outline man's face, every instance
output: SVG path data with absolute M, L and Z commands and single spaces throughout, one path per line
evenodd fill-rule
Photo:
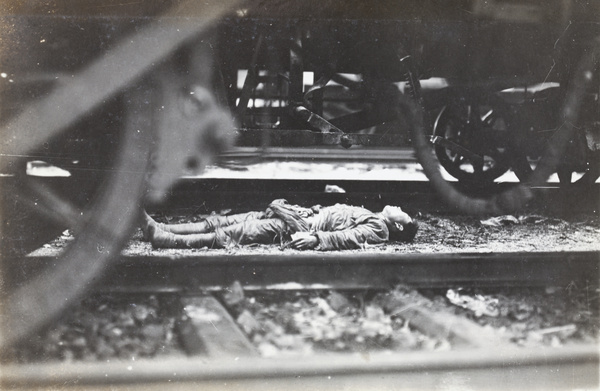
M 400 207 L 387 205 L 383 210 L 382 213 L 390 222 L 395 223 L 398 227 L 397 228 L 401 230 L 404 225 L 413 222 L 411 218 L 407 213 L 403 212 Z

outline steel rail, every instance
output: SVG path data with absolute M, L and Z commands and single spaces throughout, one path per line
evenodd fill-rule
M 356 252 L 341 252 L 331 253 L 286 251 L 276 254 L 220 253 L 216 254 L 197 250 L 186 250 L 174 255 L 155 255 L 150 256 L 130 255 L 122 256 L 96 285 L 96 289 L 122 292 L 141 291 L 148 292 L 169 291 L 220 290 L 238 280 L 247 289 L 287 288 L 292 289 L 329 288 L 342 289 L 385 288 L 400 284 L 407 284 L 415 288 L 460 286 L 465 287 L 496 287 L 517 286 L 540 287 L 548 286 L 563 287 L 575 283 L 579 288 L 597 286 L 600 282 L 600 252 L 525 252 L 503 253 L 431 253 L 427 254 Z M 12 268 L 6 280 L 17 284 L 36 271 L 55 266 L 56 258 L 30 256 L 15 262 L 7 262 Z
M 256 157 L 267 160 L 322 161 L 347 161 L 354 162 L 358 161 L 395 163 L 412 162 L 416 163 L 417 161 L 412 148 L 390 148 L 386 146 L 379 148 L 365 148 L 345 149 L 338 147 L 333 148 L 329 146 L 318 145 L 311 147 L 278 147 L 274 146 L 262 147 L 257 147 L 237 146 L 219 155 L 224 159 L 245 159 Z
M 578 346 L 558 349 L 472 349 L 438 352 L 367 353 L 322 355 L 305 359 L 294 357 L 260 358 L 246 357 L 208 360 L 201 357 L 194 359 L 168 359 L 149 361 L 112 361 L 108 363 L 91 363 L 12 365 L 3 366 L 0 383 L 3 389 L 47 389 L 52 386 L 61 389 L 119 389 L 136 390 L 193 389 L 296 390 L 317 389 L 321 390 L 416 389 L 432 390 L 456 382 L 463 389 L 505 390 L 510 389 L 551 390 L 594 389 L 598 386 L 598 352 L 595 346 Z
M 454 382 L 465 389 L 517 389 L 550 390 L 593 389 L 599 384 L 600 355 L 597 344 L 566 346 L 562 348 L 513 348 L 505 346 L 466 347 L 445 351 L 372 352 L 316 354 L 309 359 L 297 357 L 264 358 L 247 355 L 229 356 L 166 357 L 139 361 L 121 360 L 93 363 L 6 364 L 1 367 L 0 384 L 1 389 L 90 389 L 109 390 L 221 389 L 225 388 L 251 390 L 308 389 L 338 390 L 391 389 L 436 389 Z M 123 256 L 96 286 L 96 292 L 150 293 L 177 292 L 187 297 L 195 291 L 220 290 L 238 280 L 246 290 L 263 289 L 384 288 L 392 284 L 407 283 L 414 287 L 450 287 L 455 285 L 487 287 L 506 286 L 565 286 L 569 284 L 595 289 L 600 281 L 600 252 L 531 253 L 409 254 L 378 254 L 371 252 L 303 253 L 286 251 L 279 254 L 244 254 L 210 253 L 197 251 L 180 251 L 178 256 Z M 45 268 L 58 258 L 28 256 L 15 266 L 17 274 Z

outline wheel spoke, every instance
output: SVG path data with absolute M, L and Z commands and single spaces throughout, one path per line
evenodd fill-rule
M 125 121 L 122 144 L 120 150 L 117 169 L 108 179 L 102 190 L 102 195 L 97 197 L 88 217 L 80 222 L 85 224 L 85 228 L 75 236 L 74 240 L 62 253 L 55 267 L 29 279 L 26 284 L 21 284 L 3 299 L 3 313 L 7 314 L 1 319 L 0 349 L 14 345 L 33 333 L 73 303 L 93 285 L 118 255 L 128 239 L 136 219 L 140 203 L 146 187 L 146 170 L 150 156 L 152 136 L 155 132 L 153 117 L 155 110 L 154 88 L 145 86 L 128 92 L 127 98 L 130 105 Z M 53 193 L 34 185 L 32 192 L 40 191 L 46 195 L 38 199 L 45 204 L 45 209 L 56 207 L 59 214 L 65 216 L 65 221 L 80 220 L 76 209 Z
M 17 195 L 20 199 L 24 200 L 29 207 L 36 212 L 41 214 L 59 224 L 72 227 L 76 224 L 82 214 L 80 210 L 49 187 L 39 181 L 27 178 L 23 180 L 22 191 Z
M 479 175 L 483 174 L 484 170 L 483 171 L 484 165 L 483 163 L 480 164 L 476 163 L 472 163 L 473 169 L 474 169 L 474 173 L 475 175 Z
M 600 175 L 600 161 L 596 160 L 589 163 L 588 169 L 583 175 L 576 183 L 586 185 L 590 185 L 596 182 L 596 181 Z

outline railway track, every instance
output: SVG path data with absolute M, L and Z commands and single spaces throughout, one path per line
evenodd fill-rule
M 97 283 L 105 292 L 173 292 L 195 290 L 218 291 L 239 280 L 247 290 L 261 290 L 293 283 L 299 286 L 333 289 L 373 289 L 392 286 L 399 283 L 417 287 L 467 286 L 471 287 L 538 286 L 566 286 L 573 281 L 589 281 L 590 285 L 600 280 L 600 253 L 591 251 L 578 252 L 455 253 L 414 254 L 404 253 L 341 253 L 249 254 L 186 254 L 145 256 L 141 255 L 123 256 L 105 278 Z M 30 256 L 21 261 L 6 259 L 11 266 L 7 273 L 7 279 L 18 283 L 19 279 L 52 266 L 55 260 L 54 256 Z
M 157 297 L 170 312 L 188 315 L 177 318 L 175 330 L 183 353 L 135 360 L 111 359 L 94 362 L 4 364 L 1 385 L 6 389 L 186 389 L 201 387 L 211 389 L 434 389 L 447 386 L 469 389 L 595 389 L 600 384 L 598 342 L 567 343 L 560 347 L 520 346 L 478 324 L 475 317 L 442 309 L 426 293 L 432 290 L 467 289 L 541 289 L 547 292 L 563 287 L 585 287 L 597 314 L 600 253 L 595 252 L 552 253 L 459 254 L 378 254 L 360 253 L 273 255 L 231 255 L 125 256 L 96 285 L 91 297 Z M 310 296 L 309 303 L 323 303 L 322 297 L 335 309 L 331 296 L 353 298 L 367 292 L 383 292 L 380 307 L 391 317 L 398 316 L 427 337 L 447 341 L 450 349 L 396 351 L 392 350 L 365 350 L 292 355 L 283 353 L 267 358 L 245 331 L 248 327 L 236 307 L 242 298 L 251 302 L 266 297 L 290 297 L 290 293 Z M 27 257 L 13 271 L 13 277 L 53 265 L 53 257 Z
M 176 352 L 154 357 L 123 358 L 118 355 L 94 360 L 71 357 L 71 361 L 4 361 L 0 384 L 5 389 L 181 389 L 202 387 L 208 389 L 362 389 L 432 389 L 455 386 L 459 389 L 593 389 L 599 385 L 599 360 L 597 335 L 580 343 L 565 343 L 557 348 L 548 343 L 525 347 L 492 334 L 471 315 L 439 312 L 428 293 L 461 289 L 500 292 L 507 289 L 544 291 L 582 289 L 591 296 L 592 314 L 597 314 L 600 253 L 593 251 L 564 252 L 460 253 L 379 253 L 366 251 L 357 253 L 222 252 L 134 253 L 126 251 L 104 276 L 89 287 L 89 298 L 113 298 L 136 305 L 135 298 L 156 297 L 163 307 L 169 308 L 171 330 L 178 345 Z M 306 297 L 323 297 L 326 301 L 333 292 L 349 297 L 393 292 L 401 287 L 411 293 L 380 305 L 386 317 L 402 319 L 403 324 L 430 339 L 443 342 L 444 349 L 362 349 L 346 351 L 321 351 L 308 355 L 281 354 L 269 358 L 240 322 L 240 312 L 224 299 L 237 283 L 248 300 L 264 296 L 287 297 L 291 292 Z M 235 180 L 185 177 L 170 193 L 168 202 L 155 210 L 173 211 L 173 206 L 187 213 L 205 213 L 220 209 L 244 210 L 263 203 L 265 199 L 286 198 L 292 203 L 329 205 L 338 202 L 362 205 L 372 209 L 387 203 L 405 205 L 413 212 L 419 211 L 452 213 L 439 201 L 427 182 L 323 180 Z M 575 213 L 596 213 L 598 187 L 592 187 L 585 197 L 572 198 L 572 194 L 556 185 L 535 188 L 535 202 L 528 206 L 529 210 Z M 16 285 L 55 267 L 58 255 L 5 256 L 5 280 Z M 557 323 L 540 330 L 539 339 L 573 330 L 575 322 Z M 50 178 L 45 181 L 60 195 L 70 192 L 70 178 Z M 512 184 L 500 183 L 497 189 L 472 190 L 481 197 Z M 326 184 L 336 184 L 347 193 L 328 193 L 324 191 Z M 185 311 L 185 307 L 202 309 L 196 319 Z M 67 312 L 58 322 L 70 317 Z M 3 178 L 10 185 L 11 178 Z

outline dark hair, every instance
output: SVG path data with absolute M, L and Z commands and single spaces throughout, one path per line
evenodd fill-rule
M 390 241 L 405 242 L 412 242 L 418 230 L 418 223 L 413 220 L 413 221 L 404 225 L 402 231 L 396 230 L 390 230 L 389 237 Z

